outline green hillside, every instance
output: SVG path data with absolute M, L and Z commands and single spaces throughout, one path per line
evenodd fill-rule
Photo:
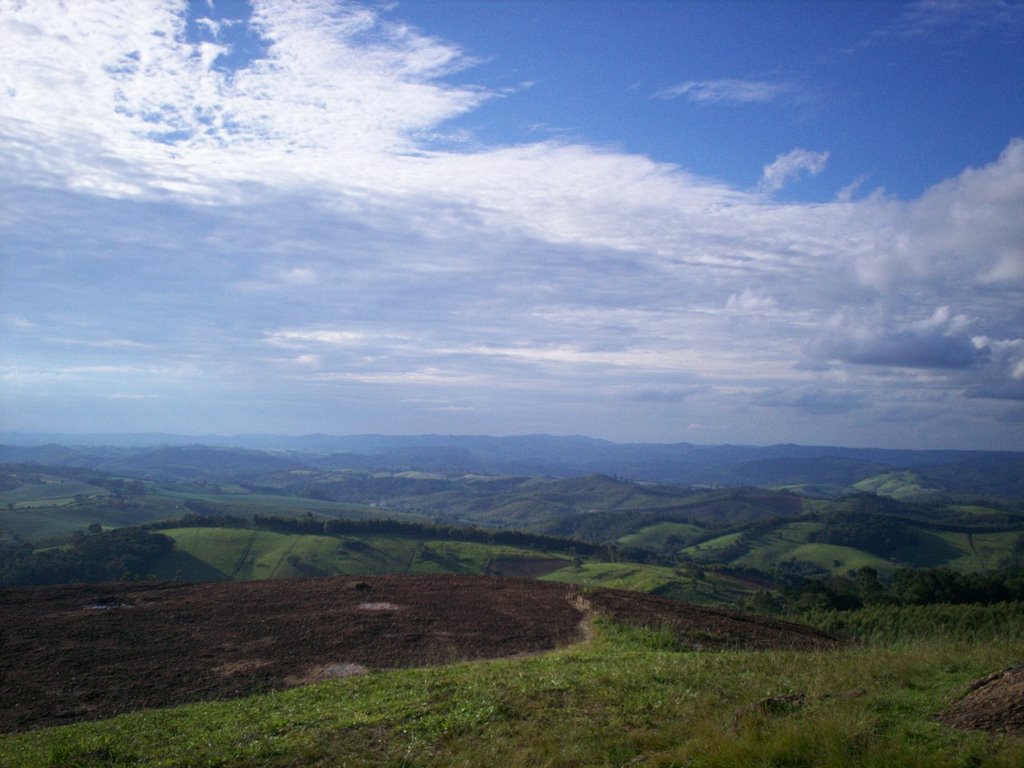
M 542 562 L 551 570 L 572 560 L 568 556 L 534 550 L 467 542 L 382 535 L 340 536 L 302 535 L 244 528 L 197 528 L 169 528 L 159 532 L 174 539 L 177 552 L 206 564 L 226 579 L 262 579 L 317 575 L 403 573 L 414 574 L 445 573 L 485 573 L 502 568 L 513 569 L 528 570 L 531 564 Z M 160 565 L 164 576 L 174 564 L 172 560 Z
M 683 543 L 692 538 L 706 535 L 706 529 L 691 523 L 673 522 L 661 522 L 645 526 L 632 533 L 620 537 L 618 541 L 625 545 L 641 547 L 657 551 L 669 548 L 678 543 Z
M 806 575 L 844 574 L 868 566 L 885 575 L 903 567 L 983 571 L 1004 567 L 1024 557 L 1024 510 L 1020 502 L 979 499 L 940 504 L 923 500 L 923 474 L 896 470 L 861 482 L 875 491 L 820 500 L 761 488 L 692 489 L 630 482 L 601 474 L 559 479 L 476 474 L 447 475 L 437 472 L 299 468 L 278 462 L 241 482 L 216 482 L 200 478 L 154 482 L 102 475 L 90 469 L 7 466 L 0 475 L 0 544 L 56 545 L 96 524 L 108 530 L 197 515 L 210 519 L 202 525 L 220 528 L 220 519 L 262 516 L 322 521 L 384 519 L 412 521 L 436 526 L 520 531 L 582 542 L 588 552 L 502 551 L 485 540 L 425 532 L 388 537 L 350 536 L 339 541 L 321 535 L 319 523 L 297 537 L 272 528 L 254 533 L 231 523 L 219 534 L 209 527 L 188 534 L 171 531 L 179 546 L 174 554 L 140 574 L 194 580 L 215 578 L 256 579 L 339 573 L 501 573 L 539 577 L 556 571 L 560 580 L 597 584 L 607 583 L 694 599 L 736 601 L 736 591 L 711 566 Z M 692 562 L 706 572 L 703 583 L 677 571 Z M 639 560 L 627 567 L 610 562 L 619 559 Z
M 175 541 L 175 552 L 153 565 L 153 574 L 160 578 L 249 580 L 321 575 L 466 573 L 533 577 L 566 583 L 627 589 L 698 602 L 740 604 L 754 589 L 724 574 L 701 572 L 699 578 L 672 567 L 648 563 L 610 562 L 537 549 L 394 535 L 327 536 L 294 534 L 242 528 L 183 527 L 159 530 Z
M 824 540 L 826 524 L 817 519 L 804 519 L 797 521 L 774 521 L 771 525 L 752 527 L 708 539 L 681 549 L 680 554 L 699 563 L 721 563 L 734 566 L 770 570 L 776 568 L 798 569 L 799 565 L 808 565 L 825 572 L 840 574 L 866 566 L 886 574 L 902 567 L 927 568 L 949 568 L 965 572 L 989 570 L 1005 566 L 1019 550 L 1023 530 L 990 531 L 980 528 L 974 533 L 956 530 L 941 530 L 932 525 L 900 520 L 894 524 L 902 539 L 887 552 L 871 551 L 871 545 L 854 540 L 846 544 Z
M 882 473 L 856 482 L 854 486 L 857 490 L 891 497 L 906 501 L 934 501 L 942 498 L 942 492 L 936 488 L 928 486 L 928 482 L 917 472 L 907 470 Z

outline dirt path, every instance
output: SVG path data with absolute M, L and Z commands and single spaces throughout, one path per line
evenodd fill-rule
M 445 575 L 348 577 L 246 582 L 78 585 L 0 590 L 0 731 L 16 731 L 88 719 L 100 719 L 131 710 L 247 695 L 366 669 L 429 665 L 464 659 L 492 658 L 543 651 L 581 640 L 590 608 L 633 624 L 669 626 L 694 647 L 805 648 L 834 646 L 835 641 L 807 627 L 680 603 L 648 595 L 611 590 L 588 592 L 583 601 L 576 587 L 524 579 Z

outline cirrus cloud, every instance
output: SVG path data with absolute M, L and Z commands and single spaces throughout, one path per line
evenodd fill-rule
M 794 89 L 792 85 L 785 83 L 760 80 L 726 78 L 722 79 L 699 81 L 686 81 L 657 92 L 658 97 L 665 99 L 681 98 L 700 103 L 727 103 L 736 104 L 767 103 L 792 93 Z

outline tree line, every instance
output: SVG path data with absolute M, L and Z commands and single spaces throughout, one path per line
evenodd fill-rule
M 781 585 L 776 591 L 761 590 L 746 600 L 746 607 L 757 612 L 784 614 L 817 610 L 846 611 L 875 606 L 986 605 L 1008 602 L 1024 602 L 1024 563 L 988 572 L 965 573 L 945 568 L 921 569 L 902 568 L 895 571 L 887 578 L 882 578 L 873 567 L 862 567 L 849 576 L 832 576 L 825 578 L 811 578 L 782 573 L 775 575 Z
M 39 585 L 67 583 L 137 580 L 150 577 L 154 562 L 174 551 L 174 541 L 169 537 L 140 528 L 121 528 L 105 532 L 98 524 L 93 524 L 85 531 L 76 532 L 68 546 L 37 548 L 27 543 L 14 547 L 0 548 L 0 583 L 11 585 Z

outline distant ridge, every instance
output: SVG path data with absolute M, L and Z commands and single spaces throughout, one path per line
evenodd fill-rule
M 487 473 L 566 477 L 598 473 L 644 482 L 730 486 L 817 486 L 845 492 L 859 482 L 910 469 L 929 479 L 931 488 L 952 492 L 1024 497 L 1024 452 L 960 450 L 916 450 L 782 444 L 768 446 L 620 443 L 582 436 L 523 435 L 502 437 L 473 435 L 277 435 L 261 434 L 226 436 L 155 433 L 56 434 L 0 432 L 0 463 L 52 464 L 91 468 L 107 472 L 148 476 L 236 476 L 249 470 L 352 467 L 456 473 Z

